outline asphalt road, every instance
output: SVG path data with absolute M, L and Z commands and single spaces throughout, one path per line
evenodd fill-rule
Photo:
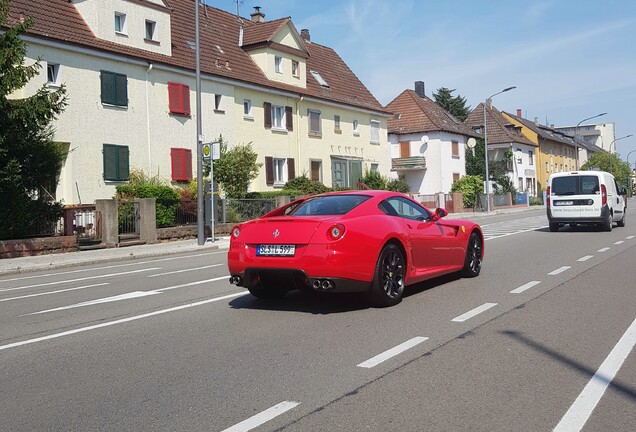
M 0 431 L 141 431 L 150 430 L 199 431 L 447 431 L 541 431 L 546 430 L 632 431 L 636 422 L 636 357 L 632 349 L 636 336 L 636 224 L 628 213 L 627 226 L 608 233 L 584 228 L 550 233 L 542 210 L 478 218 L 488 238 L 482 274 L 477 279 L 441 278 L 411 287 L 401 304 L 387 309 L 371 309 L 356 295 L 308 296 L 293 292 L 280 301 L 260 301 L 228 283 L 225 251 L 211 251 L 0 277 Z

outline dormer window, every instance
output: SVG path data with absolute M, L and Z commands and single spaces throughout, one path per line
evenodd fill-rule
M 126 14 L 125 13 L 115 12 L 114 18 L 115 28 L 115 32 L 119 34 L 127 35 Z
M 151 40 L 155 41 L 157 40 L 156 29 L 156 22 L 148 20 L 146 20 L 145 23 L 145 37 L 147 40 Z
M 319 73 L 315 71 L 311 70 L 310 72 L 312 75 L 316 80 L 322 87 L 329 88 L 329 85 Z
M 292 76 L 298 78 L 299 76 L 299 64 L 297 61 L 293 61 L 292 60 L 291 65 Z
M 275 56 L 275 72 L 278 73 L 283 73 L 282 62 L 282 57 L 278 56 Z

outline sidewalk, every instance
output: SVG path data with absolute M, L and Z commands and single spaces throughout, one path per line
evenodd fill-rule
M 133 246 L 111 248 L 55 254 L 0 259 L 0 276 L 51 269 L 56 269 L 85 264 L 92 264 L 154 257 L 179 253 L 220 250 L 227 250 L 229 246 L 229 237 L 217 237 L 214 242 L 209 241 L 199 247 L 197 239 L 192 239 Z
M 101 249 L 95 250 L 12 258 L 0 259 L 0 276 L 14 274 L 69 267 L 85 264 L 91 264 L 138 259 L 181 253 L 216 250 L 227 250 L 229 246 L 229 236 L 215 238 L 215 242 L 207 242 L 203 245 L 199 246 L 196 239 L 182 240 L 143 245 Z M 446 217 L 450 219 L 477 219 L 484 216 L 491 216 L 497 214 L 521 212 L 531 210 L 545 209 L 545 206 L 530 206 L 532 207 L 502 209 L 485 213 L 481 212 L 451 213 Z

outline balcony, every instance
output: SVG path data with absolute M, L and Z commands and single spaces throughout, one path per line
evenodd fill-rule
M 412 157 L 398 158 L 392 158 L 392 165 L 391 170 L 394 171 L 421 170 L 426 170 L 426 158 L 423 156 L 410 156 Z

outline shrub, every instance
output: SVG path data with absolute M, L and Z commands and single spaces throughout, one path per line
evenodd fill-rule
M 158 227 L 174 226 L 178 204 L 180 200 L 179 194 L 170 186 L 150 185 L 137 186 L 133 185 L 116 186 L 116 198 L 119 200 L 127 200 L 138 198 L 155 198 L 156 202 L 156 222 Z
M 454 182 L 451 189 L 451 192 L 458 192 L 463 194 L 463 203 L 465 208 L 474 208 L 477 201 L 477 197 L 483 192 L 483 178 L 480 176 L 474 176 L 468 175 L 463 177 L 459 180 Z
M 387 180 L 379 171 L 366 170 L 364 176 L 361 180 L 361 182 L 371 189 L 376 190 L 386 190 Z
M 310 180 L 307 176 L 303 175 L 290 180 L 285 184 L 283 190 L 288 190 L 301 191 L 301 195 L 312 195 L 326 192 L 332 190 L 321 182 L 314 180 Z
M 386 189 L 390 191 L 400 192 L 404 193 L 408 193 L 410 192 L 410 188 L 408 184 L 404 179 L 403 177 L 399 177 L 401 178 L 388 180 L 386 185 Z

